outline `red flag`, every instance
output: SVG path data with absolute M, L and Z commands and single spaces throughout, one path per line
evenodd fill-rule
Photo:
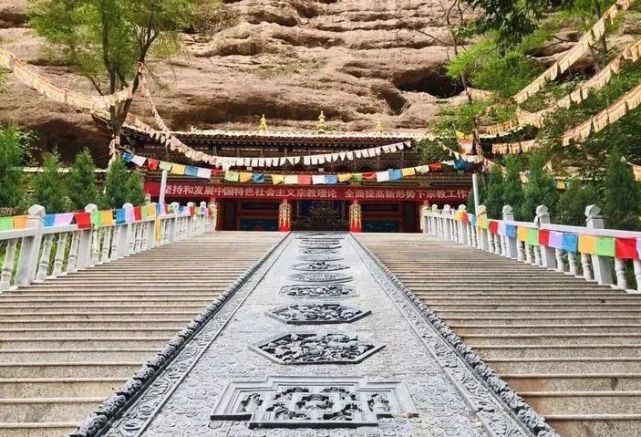
M 312 176 L 310 175 L 299 175 L 298 177 L 298 181 L 299 185 L 311 185 L 312 183 Z
M 376 172 L 367 172 L 363 173 L 363 179 L 368 180 L 376 180 Z
M 135 221 L 140 221 L 142 218 L 142 211 L 140 206 L 136 207 L 134 207 L 134 215 Z
M 464 224 L 469 224 L 469 214 L 467 213 L 463 213 L 461 216 L 461 222 Z
M 191 217 L 195 216 L 195 214 L 196 208 L 194 207 L 189 207 L 189 212 Z
M 539 244 L 545 246 L 545 247 L 549 247 L 550 230 L 540 230 L 539 233 Z
M 157 169 L 159 164 L 159 160 L 148 158 L 147 161 L 147 165 L 150 170 L 155 170 Z
M 493 234 L 498 234 L 498 227 L 499 223 L 496 221 L 493 220 L 489 222 L 489 226 L 488 227 L 489 231 Z
M 429 168 L 431 172 L 433 172 L 440 171 L 442 168 L 442 164 L 440 163 L 435 163 L 433 164 L 429 164 Z
M 74 213 L 74 218 L 78 228 L 81 229 L 90 229 L 91 227 L 91 214 L 86 212 L 81 212 L 83 213 Z
M 637 250 L 636 246 L 638 241 L 634 238 L 615 238 L 615 256 L 620 259 L 638 259 Z

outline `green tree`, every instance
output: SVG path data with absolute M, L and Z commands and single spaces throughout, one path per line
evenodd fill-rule
M 495 165 L 491 170 L 488 177 L 486 196 L 483 203 L 487 209 L 488 217 L 497 219 L 501 217 L 502 209 L 504 205 L 503 201 L 504 193 L 504 180 L 502 168 L 498 165 Z
M 629 230 L 637 230 L 641 229 L 641 224 L 639 217 L 641 214 L 641 190 L 638 183 L 635 179 L 631 168 L 624 159 L 617 146 L 611 152 L 607 160 L 607 168 L 604 182 L 603 195 L 603 212 L 607 227 L 609 228 Z
M 59 157 L 56 153 L 46 154 L 43 165 L 43 171 L 35 176 L 32 182 L 33 188 L 33 198 L 34 202 L 45 207 L 46 213 L 59 213 L 68 211 L 71 207 L 67 189 L 64 178 L 61 178 Z
M 524 188 L 524 196 L 520 215 L 523 220 L 531 220 L 535 217 L 536 208 L 540 205 L 546 205 L 551 215 L 554 215 L 559 196 L 554 178 L 547 174 L 544 168 L 546 161 L 544 155 L 536 152 L 530 155 L 528 180 Z
M 73 207 L 78 210 L 83 210 L 86 205 L 99 203 L 99 194 L 96 183 L 95 166 L 91 155 L 87 149 L 77 155 L 68 177 L 69 196 L 71 200 Z
M 221 0 L 66 0 L 30 0 L 29 11 L 32 26 L 38 34 L 60 49 L 64 60 L 81 74 L 87 77 L 101 95 L 111 94 L 132 86 L 134 93 L 139 88 L 141 78 L 137 65 L 145 62 L 151 53 L 161 56 L 175 54 L 180 46 L 179 32 L 185 30 L 198 30 L 215 20 L 224 6 Z M 114 136 L 119 137 L 131 104 L 131 99 L 110 108 L 110 127 Z M 207 15 L 211 15 L 212 20 L 207 20 Z
M 129 192 L 127 187 L 128 175 L 126 166 L 122 158 L 116 157 L 107 170 L 104 189 L 104 194 L 102 198 L 102 207 L 106 209 L 109 208 L 121 208 L 125 203 L 129 202 Z
M 518 157 L 511 155 L 506 160 L 506 171 L 504 177 L 503 204 L 512 206 L 516 219 L 520 219 L 520 212 L 524 199 L 523 188 L 521 178 L 521 163 Z
M 25 196 L 22 167 L 26 161 L 27 155 L 27 145 L 30 138 L 29 134 L 24 132 L 13 126 L 8 126 L 0 129 L 0 208 L 8 208 L 13 209 L 19 206 Z
M 567 188 L 565 192 L 561 194 L 557 206 L 557 212 L 555 222 L 561 224 L 579 226 L 585 226 L 585 208 L 592 204 L 600 204 L 600 192 L 598 187 L 592 181 L 584 182 L 578 179 L 567 180 Z
M 135 171 L 132 171 L 127 178 L 126 187 L 128 197 L 128 201 L 134 205 L 142 205 L 145 199 L 145 194 L 143 188 L 143 184 L 142 179 L 139 172 Z

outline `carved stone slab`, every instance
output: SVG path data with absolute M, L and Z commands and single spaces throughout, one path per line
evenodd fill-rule
M 323 324 L 351 323 L 362 318 L 371 313 L 371 311 L 365 311 L 357 307 L 344 305 L 339 303 L 298 303 L 285 306 L 269 311 L 267 314 L 287 324 L 310 325 Z
M 329 242 L 321 241 L 308 241 L 302 240 L 300 247 L 308 249 L 316 250 L 329 249 L 337 249 L 341 248 L 340 242 L 328 241 Z
M 212 421 L 248 421 L 248 428 L 353 428 L 367 426 L 378 426 L 380 418 L 407 417 L 416 416 L 416 411 L 405 385 L 400 382 L 382 382 L 370 383 L 364 378 L 280 377 L 269 377 L 263 381 L 232 382 L 227 385 L 211 416 Z
M 317 261 L 313 262 L 307 262 L 294 264 L 291 268 L 295 270 L 306 271 L 332 271 L 345 270 L 350 268 L 349 266 L 342 264 L 335 263 L 331 263 L 324 261 Z
M 325 239 L 342 240 L 345 238 L 344 234 L 338 233 L 325 233 L 321 232 L 315 233 L 301 233 L 296 236 L 297 239 L 305 239 L 303 240 L 312 239 Z
M 355 296 L 358 294 L 355 288 L 341 284 L 326 284 L 328 285 L 319 284 L 317 285 L 295 285 L 282 287 L 279 294 L 290 297 L 302 297 L 325 298 L 350 297 Z
M 317 364 L 353 364 L 358 363 L 385 347 L 371 341 L 362 339 L 358 336 L 341 333 L 316 334 L 312 333 L 291 333 L 271 338 L 251 347 L 255 351 L 280 364 L 294 365 Z
M 339 261 L 344 259 L 344 257 L 339 255 L 333 255 L 313 254 L 304 255 L 297 257 L 298 260 L 312 262 L 324 261 L 326 262 Z
M 338 250 L 330 249 L 314 249 L 306 248 L 301 250 L 302 255 L 303 254 L 316 255 L 334 255 L 338 254 Z
M 304 273 L 298 273 L 290 275 L 289 278 L 294 281 L 300 282 L 315 283 L 319 283 L 332 282 L 336 283 L 347 282 L 351 281 L 353 278 L 352 276 L 340 273 L 328 272 L 308 272 Z

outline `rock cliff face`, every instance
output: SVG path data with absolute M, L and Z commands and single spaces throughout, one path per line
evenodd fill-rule
M 326 114 L 329 129 L 343 131 L 372 131 L 379 120 L 386 129 L 423 129 L 443 100 L 459 99 L 460 87 L 445 77 L 443 67 L 449 54 L 447 29 L 443 25 L 443 11 L 438 0 L 322 0 L 242 0 L 226 2 L 238 20 L 234 25 L 212 37 L 184 34 L 184 56 L 149 63 L 162 86 L 154 86 L 153 93 L 160 111 L 174 130 L 198 127 L 251 128 L 257 126 L 260 115 L 265 113 L 272 128 L 314 128 L 321 109 Z M 9 78 L 0 98 L 0 122 L 13 121 L 36 131 L 43 146 L 77 150 L 78 146 L 104 146 L 105 141 L 98 132 L 90 116 L 72 108 L 54 104 Z M 26 0 L 0 0 L 0 36 L 2 45 L 33 65 L 57 83 L 92 92 L 89 84 L 64 66 L 52 65 L 43 51 L 44 44 L 29 27 L 25 12 Z M 135 104 L 135 113 L 148 116 L 148 108 L 140 98 Z M 431 38 L 411 28 L 418 28 L 436 37 Z

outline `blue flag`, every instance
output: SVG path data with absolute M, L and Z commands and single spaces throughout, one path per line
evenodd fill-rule
M 265 181 L 265 175 L 261 173 L 253 173 L 252 178 L 252 182 L 257 183 L 264 183 Z
M 193 166 L 188 166 L 185 166 L 185 173 L 183 173 L 187 176 L 196 177 L 198 176 L 198 168 Z
M 395 170 L 390 170 L 390 181 L 394 181 L 401 180 L 402 178 L 402 171 L 399 169 L 393 169 Z

